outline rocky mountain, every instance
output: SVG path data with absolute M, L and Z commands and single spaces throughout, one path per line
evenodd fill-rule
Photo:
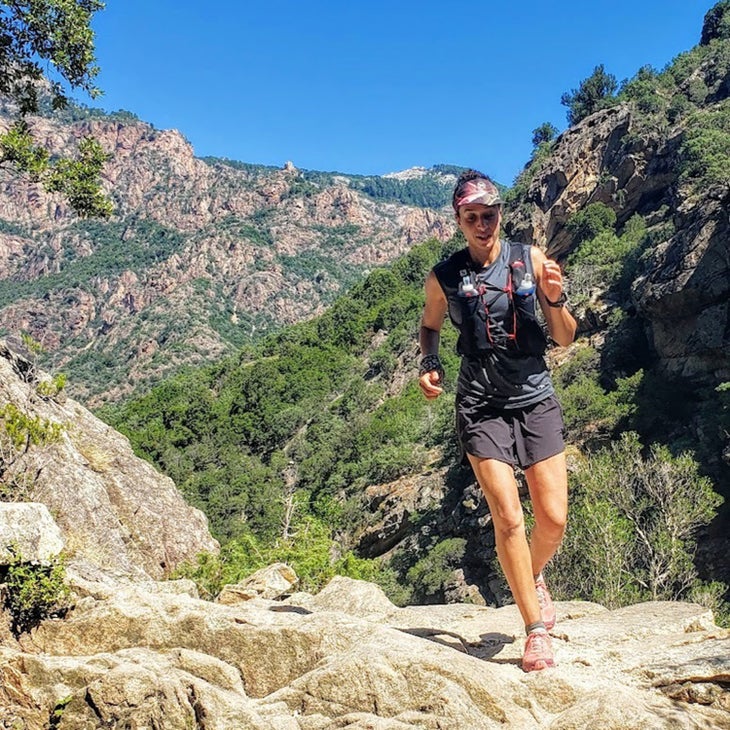
M 727 354 L 730 343 L 730 259 L 728 255 L 729 232 L 726 211 L 730 196 L 727 180 L 698 190 L 698 180 L 682 174 L 687 153 L 688 123 L 699 123 L 692 117 L 658 129 L 650 127 L 645 114 L 629 101 L 591 115 L 556 139 L 549 158 L 535 170 L 518 207 L 511 213 L 505 229 L 515 238 L 534 241 L 554 257 L 565 260 L 576 244 L 567 224 L 572 216 L 592 204 L 601 203 L 615 212 L 620 227 L 636 214 L 648 221 L 654 242 L 632 284 L 631 301 L 647 332 L 660 363 L 667 374 L 714 384 L 730 378 L 730 365 Z M 716 60 L 707 60 L 692 78 L 719 75 L 713 84 L 708 78 L 706 95 L 722 94 L 709 105 L 725 105 L 728 68 L 718 75 Z M 676 93 L 684 93 L 681 83 Z
M 300 171 L 289 162 L 280 169 L 195 157 L 192 147 L 177 130 L 158 130 L 128 115 L 106 115 L 75 109 L 65 115 L 30 119 L 35 138 L 55 153 L 70 150 L 81 137 L 94 136 L 110 156 L 103 185 L 114 201 L 115 213 L 110 221 L 75 220 L 62 200 L 44 193 L 39 187 L 0 169 L 0 307 L 5 335 L 27 333 L 46 348 L 45 365 L 69 374 L 69 391 L 91 405 L 130 394 L 183 365 L 206 363 L 234 350 L 261 332 L 317 314 L 366 271 L 391 261 L 414 244 L 432 236 L 443 240 L 454 232 L 449 212 L 402 202 L 403 182 L 387 181 L 374 188 L 380 179 Z M 427 175 L 431 200 L 446 201 L 454 175 L 433 171 Z M 11 109 L 5 106 L 0 124 L 7 125 Z

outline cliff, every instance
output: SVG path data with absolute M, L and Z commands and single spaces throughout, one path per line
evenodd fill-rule
M 631 284 L 631 304 L 642 321 L 660 366 L 667 375 L 715 384 L 730 378 L 730 365 L 727 354 L 730 343 L 730 259 L 728 255 L 728 224 L 726 212 L 730 197 L 727 183 L 700 188 L 682 174 L 686 125 L 693 118 L 659 130 L 646 126 L 646 117 L 627 102 L 590 116 L 558 137 L 547 160 L 537 168 L 522 200 L 509 214 L 504 228 L 514 238 L 539 244 L 550 255 L 564 262 L 575 249 L 575 238 L 567 224 L 572 216 L 593 203 L 603 203 L 615 212 L 619 229 L 638 213 L 648 224 L 651 243 Z

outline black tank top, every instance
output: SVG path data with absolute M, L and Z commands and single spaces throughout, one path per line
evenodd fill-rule
M 542 348 L 536 334 L 532 339 L 536 341 L 531 352 L 526 352 L 518 346 L 514 331 L 521 326 L 507 290 L 510 285 L 510 243 L 502 240 L 497 260 L 488 266 L 480 267 L 472 261 L 467 248 L 459 251 L 434 267 L 433 271 L 447 298 L 449 318 L 459 332 L 457 350 L 462 357 L 457 390 L 459 396 L 473 398 L 498 408 L 522 408 L 536 403 L 554 394 L 554 388 L 542 354 L 545 342 L 542 334 Z M 519 299 L 519 306 L 524 308 L 526 315 L 535 318 L 535 295 Z M 522 258 L 527 272 L 533 275 L 530 254 L 530 246 L 522 246 Z

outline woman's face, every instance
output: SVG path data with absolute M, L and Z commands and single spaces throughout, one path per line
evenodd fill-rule
M 474 253 L 487 255 L 499 241 L 501 218 L 501 209 L 500 205 L 490 206 L 479 204 L 468 204 L 460 207 L 456 217 L 458 225 L 465 237 L 470 248 Z

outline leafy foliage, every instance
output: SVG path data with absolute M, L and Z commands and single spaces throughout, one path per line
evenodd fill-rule
M 590 456 L 580 464 L 571 481 L 572 516 L 566 537 L 551 574 L 556 593 L 566 598 L 579 595 L 612 608 L 641 600 L 684 600 L 699 583 L 693 563 L 697 531 L 711 520 L 722 499 L 713 491 L 711 481 L 699 474 L 697 463 L 689 452 L 674 457 L 667 447 L 654 445 L 644 457 L 637 434 L 625 433 L 617 443 Z
M 600 355 L 591 346 L 584 346 L 576 351 L 573 357 L 564 364 L 553 371 L 553 378 L 558 396 L 564 411 L 565 426 L 569 441 L 574 442 L 585 438 L 585 434 L 589 433 L 592 442 L 604 442 L 619 430 L 636 413 L 635 396 L 644 374 L 640 369 L 629 377 L 619 378 L 614 389 L 608 390 L 601 384 Z
M 37 564 L 24 561 L 16 549 L 11 549 L 12 557 L 9 563 L 0 568 L 0 577 L 5 584 L 5 607 L 10 613 L 12 620 L 11 628 L 16 635 L 29 631 L 46 618 L 63 614 L 68 609 L 69 592 L 65 582 L 65 560 L 61 557 L 54 558 L 46 564 Z
M 595 237 L 600 233 L 609 230 L 613 230 L 617 217 L 615 212 L 604 203 L 592 203 L 574 214 L 569 220 L 567 224 L 567 228 L 573 235 L 578 242 L 584 242 Z
M 79 144 L 79 155 L 77 159 L 59 158 L 52 161 L 47 150 L 35 144 L 26 121 L 20 120 L 10 127 L 8 131 L 0 135 L 0 166 L 9 165 L 26 174 L 32 182 L 41 182 L 47 191 L 61 193 L 77 213 L 83 217 L 109 217 L 113 211 L 112 203 L 103 193 L 99 186 L 99 177 L 105 163 L 109 157 L 94 138 L 86 137 Z
M 730 185 L 730 100 L 727 100 L 711 109 L 699 110 L 690 116 L 681 151 L 680 179 L 692 183 L 697 190 L 703 190 L 712 187 Z
M 38 474 L 34 475 L 19 467 L 23 456 L 32 448 L 43 448 L 59 440 L 63 427 L 58 423 L 27 414 L 10 401 L 0 409 L 0 501 L 22 501 L 27 498 L 28 492 Z
M 566 269 L 569 275 L 571 297 L 574 303 L 578 304 L 589 298 L 594 291 L 608 291 L 614 289 L 627 290 L 636 273 L 640 255 L 648 241 L 645 222 L 639 215 L 634 215 L 626 224 L 620 236 L 615 232 L 616 212 L 601 203 L 592 203 L 569 219 L 567 226 L 579 243 L 568 258 Z
M 717 39 L 722 40 L 730 39 L 730 0 L 721 0 L 706 13 L 704 19 L 700 43 L 703 45 L 707 45 L 712 41 Z
M 438 543 L 408 571 L 407 577 L 413 591 L 413 599 L 420 603 L 443 599 L 444 589 L 453 577 L 453 571 L 460 566 L 466 547 L 466 541 L 462 538 L 449 538 Z
M 40 2 L 4 2 L 0 7 L 0 46 L 3 50 L 0 60 L 0 94 L 13 97 L 19 101 L 22 113 L 38 111 L 38 81 L 44 76 L 43 65 L 50 64 L 71 87 L 83 89 L 93 97 L 99 94 L 93 82 L 99 70 L 95 63 L 94 35 L 90 25 L 94 13 L 104 8 L 104 3 L 97 0 L 47 0 Z M 55 106 L 62 106 L 66 100 L 60 83 L 55 80 L 52 84 Z
M 100 174 L 108 157 L 94 138 L 84 138 L 79 145 L 77 159 L 51 159 L 48 150 L 35 144 L 25 118 L 25 114 L 39 112 L 42 98 L 48 94 L 41 82 L 44 78 L 50 83 L 51 108 L 58 109 L 66 105 L 67 98 L 60 80 L 65 81 L 70 87 L 83 89 L 93 97 L 100 93 L 92 83 L 99 70 L 95 64 L 94 35 L 90 25 L 93 14 L 105 6 L 97 0 L 40 0 L 36 2 L 4 2 L 0 7 L 0 96 L 12 99 L 18 106 L 20 118 L 7 131 L 0 135 L 0 165 L 27 175 L 32 181 L 42 183 L 46 191 L 61 193 L 68 201 L 74 211 L 82 217 L 108 217 L 112 212 L 112 203 L 100 190 Z M 50 67 L 59 78 L 45 78 L 44 69 Z
M 571 126 L 578 123 L 588 116 L 615 103 L 615 93 L 618 87 L 616 79 L 613 75 L 606 72 L 602 64 L 595 67 L 592 74 L 581 82 L 578 89 L 563 94 L 561 98 L 561 104 L 568 107 L 567 120 Z
M 175 573 L 179 577 L 188 577 L 195 581 L 203 595 L 213 597 L 218 594 L 224 585 L 237 583 L 259 569 L 278 562 L 284 562 L 291 566 L 299 579 L 297 589 L 315 593 L 326 585 L 335 575 L 343 575 L 348 577 L 380 583 L 394 602 L 403 602 L 403 592 L 398 587 L 393 572 L 387 568 L 383 569 L 377 561 L 359 558 L 351 552 L 341 553 L 340 547 L 332 536 L 330 527 L 323 521 L 312 516 L 302 516 L 296 523 L 291 537 L 267 542 L 250 532 L 225 544 L 217 557 L 209 554 L 200 555 L 196 563 L 183 566 Z

